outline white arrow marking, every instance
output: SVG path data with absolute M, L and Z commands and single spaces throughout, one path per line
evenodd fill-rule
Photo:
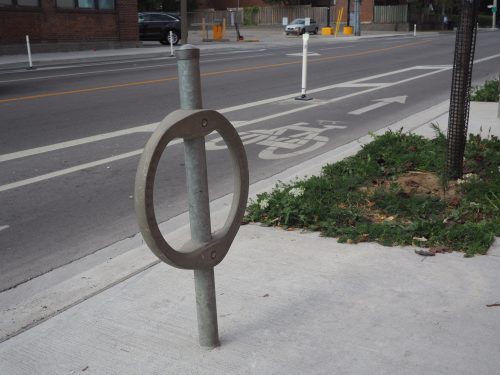
M 349 114 L 354 115 L 359 115 L 378 108 L 388 105 L 392 103 L 398 103 L 405 104 L 405 103 L 407 96 L 405 95 L 406 96 L 402 96 L 372 100 L 376 102 L 378 102 L 373 104 L 359 109 L 351 112 L 349 112 Z
M 5 226 L 0 226 L 0 231 L 4 230 L 9 228 L 9 225 L 3 225 Z

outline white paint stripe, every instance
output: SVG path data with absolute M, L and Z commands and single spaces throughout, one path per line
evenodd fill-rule
M 142 152 L 142 149 L 85 164 L 46 174 L 36 177 L 23 180 L 0 186 L 0 192 L 28 185 L 34 183 L 86 169 L 138 155 Z M 296 108 L 292 110 L 282 112 L 248 121 L 240 122 L 235 122 L 235 128 L 246 126 L 276 118 L 302 111 L 311 109 L 319 106 L 336 102 L 348 98 L 378 90 L 385 87 L 396 85 L 403 82 L 420 78 L 440 72 L 442 70 L 432 72 L 409 78 L 409 79 L 381 86 L 374 87 L 361 91 L 324 101 L 313 103 L 309 105 Z M 180 143 L 182 140 L 175 140 L 168 145 L 171 146 Z M 315 92 L 324 91 L 325 88 L 318 89 L 309 91 L 310 93 Z M 292 94 L 285 97 L 294 97 Z M 336 85 L 328 86 L 329 87 L 336 87 Z M 367 77 L 366 79 L 371 79 L 371 77 Z M 404 69 L 406 72 L 408 69 Z M 79 142 L 77 140 L 73 142 Z
M 413 70 L 415 69 L 415 67 L 411 67 L 398 70 L 366 77 L 359 79 L 331 85 L 326 86 L 314 89 L 308 90 L 308 93 L 315 93 L 333 89 L 335 88 L 342 87 L 347 84 L 353 84 L 360 83 L 364 81 L 371 80 L 400 73 Z M 289 99 L 294 98 L 299 94 L 294 93 L 290 94 L 272 98 L 262 100 L 249 103 L 226 108 L 218 110 L 219 112 L 223 114 L 250 108 L 275 102 Z M 378 82 L 377 87 L 384 84 Z
M 177 66 L 176 61 L 171 63 L 162 64 L 156 65 L 149 65 L 143 66 L 122 68 L 102 70 L 73 73 L 35 77 L 23 78 L 19 78 L 10 80 L 6 80 L 0 81 L 0 83 L 5 83 L 25 81 L 40 80 L 54 78 L 63 78 L 75 76 L 89 75 L 105 73 L 124 71 L 142 70 L 156 68 L 163 68 L 169 66 Z M 214 59 L 200 60 L 203 62 L 214 62 L 247 59 L 250 57 L 248 56 L 238 56 L 236 57 L 231 57 Z M 270 52 L 266 54 L 255 55 L 249 56 L 253 58 L 266 56 L 272 55 Z
M 8 225 L 3 225 L 5 226 L 0 226 L 0 231 L 7 229 L 11 226 Z
M 385 84 L 371 88 L 361 91 L 356 92 L 339 97 L 317 103 L 313 102 L 312 104 L 305 106 L 296 108 L 291 110 L 278 113 L 264 117 L 252 120 L 247 121 L 240 125 L 235 127 L 240 127 L 249 125 L 275 118 L 285 116 L 294 113 L 302 111 L 307 110 L 320 106 L 336 102 L 352 97 L 375 91 L 384 88 L 394 86 L 399 84 L 404 83 L 421 78 L 439 73 L 448 69 L 441 69 L 409 78 L 389 84 Z M 313 93 L 315 90 L 309 90 L 309 93 Z
M 487 61 L 500 57 L 500 54 L 495 54 L 497 55 L 494 55 L 486 57 L 479 59 L 474 60 L 474 63 L 480 63 L 486 61 Z
M 140 58 L 135 58 L 125 55 L 117 56 L 115 57 L 119 58 L 128 59 L 126 60 L 117 60 L 105 61 L 90 63 L 74 63 L 66 65 L 50 66 L 38 67 L 36 71 L 46 71 L 68 69 L 91 67 L 96 67 L 110 65 L 114 65 L 127 64 L 147 61 L 149 62 L 156 61 L 169 60 L 173 60 L 174 57 L 169 56 L 146 58 L 148 59 Z M 252 53 L 266 51 L 266 49 L 260 49 L 256 50 L 250 50 L 232 51 L 216 53 L 211 53 L 210 56 L 227 55 L 233 54 L 248 53 Z M 20 73 L 19 70 L 11 70 L 7 71 L 1 71 L 0 76 L 10 74 Z M 205 55 L 202 50 L 201 52 L 203 58 Z M 97 56 L 98 59 L 101 56 Z M 34 71 L 29 71 L 32 73 Z M 163 67 L 164 65 L 160 65 Z
M 0 186 L 0 192 L 9 190 L 31 184 L 45 180 L 64 175 L 85 169 L 91 168 L 97 166 L 108 163 L 110 163 L 127 158 L 139 155 L 144 151 L 140 149 L 134 151 L 101 160 L 84 164 L 50 173 L 35 177 Z
M 433 65 L 417 66 L 414 68 L 421 70 L 430 70 L 437 69 L 448 68 L 452 68 L 452 65 L 448 65 L 450 64 L 446 65 Z
M 352 48 L 355 46 L 353 45 L 351 46 L 340 46 L 336 47 L 322 48 L 317 49 L 321 51 L 328 50 L 332 50 L 341 49 Z
M 343 84 L 339 84 L 338 87 L 341 88 L 352 88 L 371 87 L 375 87 L 384 86 L 388 84 L 389 83 L 347 83 Z
M 286 56 L 301 57 L 303 56 L 303 53 L 293 53 L 289 54 L 286 54 Z M 307 55 L 310 56 L 322 56 L 318 53 L 314 52 L 308 52 Z
M 15 152 L 8 154 L 0 155 L 0 162 L 3 162 L 25 157 L 58 150 L 104 140 L 125 135 L 143 132 L 153 132 L 159 123 L 154 123 L 146 125 L 117 131 L 88 137 L 41 147 Z
M 61 176 L 82 170 L 92 168 L 101 165 L 115 162 L 124 159 L 142 154 L 143 149 L 140 149 L 108 158 L 107 158 L 87 163 L 61 170 L 49 173 L 35 177 L 0 186 L 0 192 L 6 191 L 38 182 Z M 168 147 L 178 144 L 183 141 L 180 139 L 175 139 L 169 143 Z
M 0 81 L 0 83 L 5 83 L 26 81 L 41 80 L 45 79 L 73 77 L 77 76 L 98 74 L 124 71 L 139 70 L 144 70 L 150 68 L 156 68 L 176 65 L 176 63 L 169 64 L 151 65 L 146 66 L 122 68 L 103 70 L 90 71 L 75 73 L 59 74 L 42 76 L 25 78 L 19 78 L 7 80 Z
M 434 71 L 409 78 L 388 84 L 384 84 L 365 90 L 329 100 L 283 112 L 253 120 L 240 122 L 236 122 L 235 128 L 238 128 L 249 125 L 301 111 L 342 100 L 351 97 L 374 91 L 383 88 L 397 85 L 428 76 L 433 75 L 451 69 L 451 66 L 445 66 Z M 142 149 L 93 162 L 88 163 L 63 170 L 1 186 L 0 187 L 0 192 L 67 174 L 77 171 L 108 163 L 138 155 L 142 153 Z M 293 94 L 246 104 L 227 108 L 218 112 L 225 113 L 287 99 L 292 98 L 298 94 Z M 369 80 L 414 69 L 417 67 L 412 67 L 378 75 L 364 78 L 348 82 L 346 83 L 358 83 L 364 80 Z M 337 85 L 331 85 L 316 89 L 309 90 L 310 93 L 323 91 L 340 86 Z M 495 55 L 480 59 L 474 62 L 478 63 L 500 57 L 500 54 Z M 169 145 L 173 145 L 181 142 L 181 140 L 175 140 Z
M 349 112 L 348 114 L 355 115 L 359 115 L 378 108 L 383 107 L 392 103 L 384 102 L 378 102 L 365 107 L 359 109 L 354 111 Z

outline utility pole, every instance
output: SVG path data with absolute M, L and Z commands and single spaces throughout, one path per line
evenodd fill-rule
M 350 0 L 347 0 L 347 13 L 346 26 L 350 26 L 350 10 L 351 4 Z
M 356 36 L 360 36 L 361 32 L 360 34 L 360 6 L 361 0 L 355 0 L 354 11 L 355 18 L 354 23 L 354 35 Z
M 497 0 L 493 0 L 492 17 L 492 29 L 494 30 L 496 27 L 496 20 L 497 4 Z
M 188 30 L 187 26 L 188 22 L 187 7 L 187 0 L 180 0 L 181 20 L 181 44 L 185 45 L 186 43 L 187 45 L 188 35 Z

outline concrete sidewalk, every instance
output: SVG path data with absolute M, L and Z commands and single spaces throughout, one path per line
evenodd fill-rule
M 20 335 L 0 344 L 0 374 L 30 374 L 248 374 L 496 374 L 500 364 L 499 349 L 500 308 L 485 306 L 500 302 L 499 284 L 500 256 L 485 256 L 466 259 L 459 253 L 424 259 L 416 256 L 411 248 L 386 248 L 371 244 L 354 246 L 337 244 L 334 240 L 311 234 L 303 234 L 249 225 L 242 228 L 227 258 L 216 269 L 216 281 L 221 347 L 208 352 L 198 347 L 192 272 L 179 270 L 160 264 L 98 295 Z
M 468 259 L 457 253 L 424 258 L 415 255 L 413 247 L 384 247 L 373 244 L 346 245 L 313 233 L 288 232 L 249 224 L 241 228 L 226 258 L 216 269 L 216 281 L 221 347 L 209 352 L 198 347 L 193 272 L 173 268 L 158 262 L 144 245 L 140 244 L 134 249 L 91 270 L 71 275 L 70 282 L 57 283 L 35 295 L 28 295 L 44 281 L 41 277 L 0 296 L 1 335 L 10 332 L 14 336 L 0 343 L 0 374 L 260 374 L 496 374 L 500 365 L 500 307 L 486 307 L 500 303 L 500 244 L 497 240 L 488 255 Z M 312 159 L 280 175 L 251 187 L 251 194 L 271 188 L 275 182 L 318 172 L 321 165 L 353 154 L 371 138 L 367 137 Z M 471 103 L 469 132 L 500 135 L 500 120 L 496 117 L 497 103 Z M 448 103 L 443 103 L 390 126 L 427 134 L 431 123 L 437 123 L 446 131 Z M 169 240 L 181 241 L 187 238 L 187 227 L 169 234 Z M 224 210 L 215 214 L 214 225 L 221 225 Z M 119 278 L 116 274 L 126 268 L 128 274 Z

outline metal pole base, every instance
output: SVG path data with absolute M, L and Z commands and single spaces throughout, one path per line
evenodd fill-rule
M 302 96 L 296 97 L 295 96 L 295 100 L 308 101 L 314 99 L 310 97 L 308 97 L 304 94 L 300 95 Z
M 194 270 L 195 287 L 197 311 L 199 338 L 200 346 L 210 349 L 220 346 L 218 334 L 217 314 L 215 289 L 214 272 L 214 268 L 207 268 L 209 269 Z

